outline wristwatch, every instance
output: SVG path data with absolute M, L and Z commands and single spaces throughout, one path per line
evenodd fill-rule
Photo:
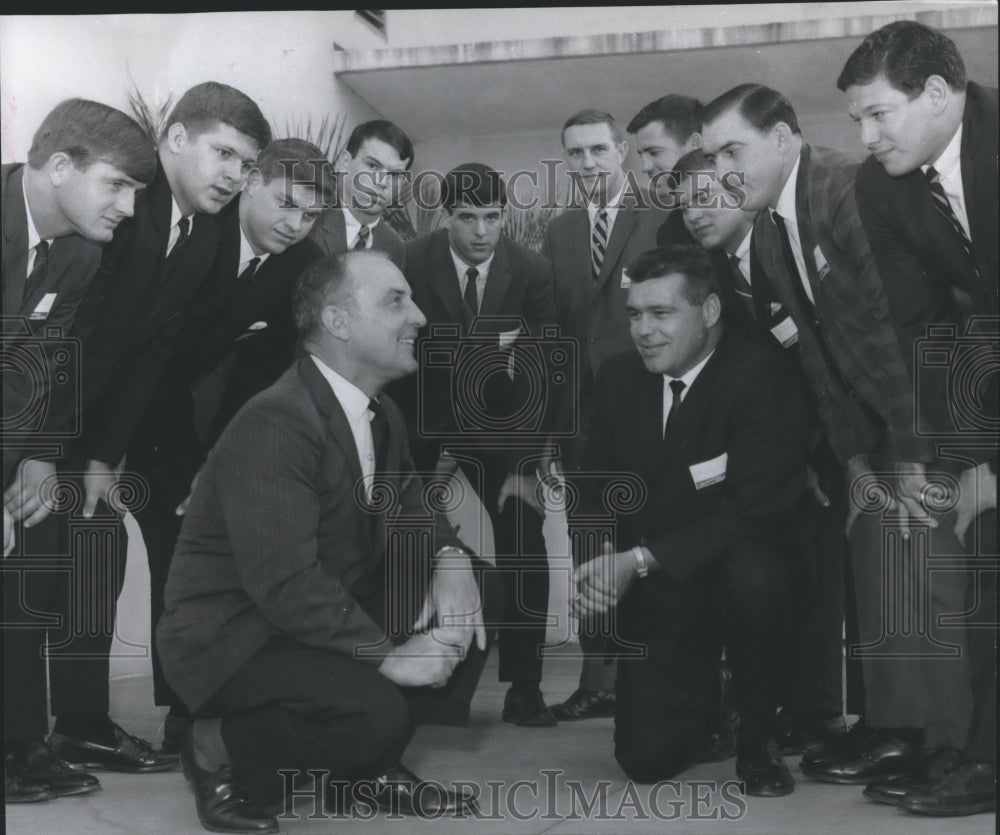
M 636 546 L 632 548 L 632 552 L 635 558 L 637 565 L 637 574 L 639 578 L 644 578 L 648 576 L 649 571 L 649 567 L 645 557 L 641 546 Z

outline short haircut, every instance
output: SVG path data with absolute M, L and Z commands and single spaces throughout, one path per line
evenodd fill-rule
M 880 75 L 884 75 L 892 86 L 912 99 L 923 91 L 927 78 L 932 75 L 941 76 L 953 90 L 964 90 L 966 86 L 966 70 L 964 62 L 954 42 L 941 32 L 914 21 L 898 21 L 887 25 L 868 35 L 849 57 L 837 81 L 837 87 L 843 92 L 850 86 L 868 84 Z
M 78 170 L 84 171 L 96 162 L 103 162 L 119 169 L 133 179 L 143 183 L 150 183 L 156 174 L 156 148 L 150 137 L 136 121 L 115 108 L 90 100 L 76 98 L 63 101 L 47 115 L 35 134 L 27 157 L 30 167 L 37 170 L 42 168 L 54 153 L 65 153 Z
M 718 97 L 705 106 L 702 115 L 703 124 L 708 124 L 730 109 L 737 108 L 740 116 L 762 133 L 768 131 L 776 125 L 783 122 L 796 134 L 801 133 L 793 107 L 786 97 L 778 91 L 760 84 L 751 83 L 737 86 Z
M 444 176 L 441 187 L 441 205 L 450 213 L 458 204 L 463 203 L 478 207 L 485 207 L 498 205 L 505 206 L 507 201 L 506 186 L 499 172 L 481 163 L 466 163 L 454 168 Z
M 414 149 L 411 141 L 404 131 L 392 122 L 385 120 L 372 120 L 360 124 L 353 130 L 345 146 L 345 150 L 353 159 L 365 141 L 372 138 L 382 141 L 394 149 L 398 154 L 401 160 L 405 160 L 407 170 L 411 167 L 414 160 Z
M 257 104 L 245 94 L 230 86 L 216 82 L 204 82 L 189 89 L 177 103 L 164 124 L 160 139 L 165 137 L 171 125 L 181 123 L 190 135 L 196 136 L 215 127 L 221 121 L 254 140 L 261 150 L 271 142 L 271 130 Z
M 701 148 L 696 148 L 680 157 L 676 162 L 670 177 L 671 181 L 679 183 L 680 181 L 694 172 L 712 172 L 715 168 L 708 160 L 704 152 Z
M 350 251 L 323 257 L 309 264 L 297 280 L 293 291 L 292 306 L 295 325 L 300 339 L 305 339 L 318 332 L 321 326 L 321 315 L 324 308 L 343 291 L 347 282 Z
M 719 284 L 711 259 L 702 247 L 695 245 L 670 245 L 644 251 L 633 259 L 627 267 L 627 274 L 632 283 L 640 283 L 647 280 L 665 277 L 672 274 L 680 274 L 685 278 L 683 295 L 690 304 L 701 305 L 710 295 L 715 294 L 722 300 Z
M 690 137 L 701 129 L 701 113 L 703 106 L 699 100 L 685 95 L 669 94 L 646 105 L 632 118 L 626 129 L 628 133 L 634 134 L 652 122 L 660 122 L 668 134 L 679 144 L 686 143 Z
M 620 142 L 624 138 L 622 130 L 614 118 L 609 113 L 593 109 L 585 109 L 574 114 L 564 123 L 561 135 L 564 143 L 565 131 L 572 126 L 596 124 L 608 124 L 615 142 Z
M 303 185 L 313 187 L 324 206 L 332 204 L 336 196 L 335 179 L 329 169 L 329 164 L 322 151 L 316 146 L 301 139 L 290 138 L 273 141 L 259 153 L 255 166 L 260 172 L 266 185 L 277 177 L 287 178 L 288 185 Z

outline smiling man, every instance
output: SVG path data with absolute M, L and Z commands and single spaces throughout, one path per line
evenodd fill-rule
M 646 105 L 635 115 L 626 128 L 627 132 L 635 136 L 635 146 L 642 172 L 650 178 L 650 192 L 659 202 L 659 208 L 668 209 L 672 208 L 668 174 L 682 156 L 701 146 L 701 102 L 691 97 L 677 94 L 669 94 Z
M 615 757 L 631 779 L 651 783 L 671 778 L 703 758 L 709 714 L 718 702 L 717 667 L 723 643 L 733 671 L 736 701 L 742 720 L 735 768 L 749 795 L 778 796 L 792 792 L 795 784 L 773 741 L 775 711 L 788 659 L 793 593 L 801 563 L 794 521 L 805 481 L 807 419 L 803 393 L 794 369 L 777 348 L 725 330 L 719 288 L 708 255 L 696 246 L 675 246 L 646 251 L 629 264 L 628 312 L 634 349 L 606 361 L 598 377 L 596 407 L 583 461 L 589 473 L 634 473 L 646 487 L 643 506 L 616 515 L 615 540 L 606 554 L 578 554 L 576 612 L 593 616 L 617 607 L 620 639 L 645 647 L 644 656 L 619 659 L 616 684 Z M 574 513 L 601 514 L 606 482 L 588 478 Z
M 973 317 L 994 317 L 992 359 L 994 371 L 979 378 L 971 398 L 980 404 L 980 425 L 996 425 L 998 396 L 996 367 L 997 263 L 997 92 L 967 80 L 964 62 L 954 42 L 941 32 L 913 21 L 899 21 L 870 34 L 849 58 L 836 84 L 846 93 L 847 111 L 859 126 L 862 143 L 871 155 L 858 170 L 856 183 L 858 209 L 883 281 L 905 357 L 912 360 L 929 326 L 944 326 L 935 349 L 955 356 L 948 375 L 929 374 L 918 363 L 911 370 L 920 384 L 920 415 L 925 426 L 958 453 L 958 459 L 945 457 L 937 466 L 958 475 L 960 493 L 954 535 L 971 542 L 979 559 L 996 553 L 996 432 L 969 432 L 955 423 L 952 410 L 960 398 L 949 386 L 978 341 L 962 344 Z M 929 695 L 928 722 L 934 749 L 911 781 L 871 785 L 865 795 L 878 801 L 897 803 L 910 812 L 935 815 L 956 815 L 995 810 L 996 717 L 995 652 L 993 631 L 974 627 L 950 630 L 949 642 L 963 641 L 963 654 L 971 659 L 971 676 L 964 691 L 937 691 L 942 664 L 924 663 Z M 932 586 L 932 623 L 941 613 L 981 611 L 975 617 L 996 622 L 996 571 L 985 571 L 970 578 L 963 572 L 945 572 Z M 971 722 L 954 722 L 955 703 L 966 704 L 970 691 L 973 703 Z

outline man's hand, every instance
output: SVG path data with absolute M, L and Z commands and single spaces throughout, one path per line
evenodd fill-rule
M 16 477 L 4 495 L 4 504 L 13 521 L 23 520 L 24 527 L 30 527 L 43 521 L 53 509 L 41 499 L 41 486 L 45 480 L 55 476 L 56 468 L 54 462 L 34 459 L 24 459 L 18 468 Z
M 900 515 L 908 515 L 927 523 L 933 529 L 938 528 L 938 522 L 929 514 L 928 510 L 924 505 L 924 496 L 927 489 L 930 485 L 926 477 L 925 464 L 917 462 L 896 462 L 895 469 L 897 474 L 896 489 L 896 497 L 900 506 Z
M 845 535 L 849 537 L 855 523 L 861 514 L 862 508 L 855 498 L 856 493 L 866 496 L 876 493 L 881 490 L 867 460 L 867 456 L 863 454 L 858 454 L 849 459 L 846 464 L 848 500 L 848 505 L 845 528 Z M 889 497 L 890 506 L 894 507 L 896 503 L 893 498 Z M 859 487 L 854 487 L 857 482 Z
M 501 487 L 498 497 L 498 511 L 502 512 L 506 503 L 509 498 L 519 499 L 544 518 L 545 509 L 543 504 L 540 500 L 538 492 L 539 483 L 535 475 L 520 475 L 511 473 L 507 475 Z
M 201 468 L 195 474 L 192 480 L 188 495 L 175 510 L 175 515 L 180 516 L 184 516 L 186 513 L 192 496 L 200 478 Z
M 5 506 L 3 508 L 3 556 L 6 557 L 13 549 L 15 544 L 14 521 L 12 517 Z
M 956 508 L 956 518 L 954 533 L 964 547 L 967 530 L 977 516 L 985 511 L 997 508 L 997 475 L 990 471 L 988 464 L 984 462 L 975 467 L 963 471 L 959 477 L 960 494 Z
M 457 643 L 458 637 L 451 630 L 433 630 L 415 635 L 402 644 L 393 648 L 380 665 L 379 672 L 399 686 L 408 687 L 430 686 L 439 687 L 444 685 L 461 659 L 461 653 Z
M 603 614 L 619 602 L 638 573 L 638 568 L 635 557 L 631 551 L 614 553 L 606 546 L 603 554 L 578 567 L 574 572 L 573 578 L 577 593 L 571 604 L 571 611 L 578 616 Z
M 103 462 L 90 460 L 83 480 L 85 496 L 83 508 L 83 518 L 91 518 L 95 512 L 98 502 L 102 501 L 108 503 L 109 493 L 117 482 L 117 475 L 112 467 Z
M 811 466 L 807 466 L 806 487 L 808 491 L 819 505 L 823 507 L 830 507 L 831 503 L 828 497 L 822 489 L 819 483 L 819 479 L 817 474 Z
M 439 554 L 430 591 L 423 608 L 413 627 L 413 632 L 424 632 L 436 624 L 439 631 L 454 636 L 463 656 L 474 639 L 481 650 L 486 650 L 486 636 L 480 592 L 475 580 L 468 555 L 456 549 Z
M 458 461 L 451 456 L 447 451 L 443 451 L 436 462 L 435 469 L 438 475 L 447 476 L 455 474 L 459 467 Z

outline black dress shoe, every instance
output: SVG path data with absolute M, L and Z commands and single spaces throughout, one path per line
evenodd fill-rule
M 830 744 L 848 732 L 847 726 L 843 716 L 821 717 L 790 714 L 782 710 L 775 719 L 775 738 L 782 755 L 803 753 L 808 749 Z
M 24 780 L 34 783 L 45 783 L 56 796 L 86 795 L 99 791 L 101 787 L 99 780 L 92 775 L 79 770 L 56 754 L 45 741 L 39 740 L 29 745 L 19 763 L 22 770 L 21 775 Z
M 23 768 L 16 760 L 13 754 L 5 754 L 5 803 L 20 803 L 39 802 L 53 799 L 57 796 L 46 783 L 28 780 L 23 774 Z
M 803 755 L 801 766 L 827 763 L 857 757 L 864 751 L 879 731 L 869 726 L 861 719 L 851 727 L 846 734 L 833 737 L 826 741 L 816 743 L 807 747 Z
M 179 753 L 181 742 L 188 726 L 192 720 L 190 716 L 176 715 L 171 711 L 164 720 L 163 738 L 160 751 L 161 755 L 177 757 Z
M 545 704 L 540 690 L 536 687 L 532 689 L 516 689 L 512 687 L 506 693 L 502 715 L 502 721 L 528 727 L 551 727 L 557 724 L 556 718 L 552 710 Z
M 563 702 L 552 707 L 551 712 L 558 721 L 573 721 L 594 718 L 612 717 L 615 713 L 616 700 L 615 691 L 598 691 L 588 690 L 581 687 Z
M 937 782 L 953 769 L 961 765 L 961 754 L 953 749 L 935 749 L 922 754 L 921 765 L 917 773 L 887 778 L 870 784 L 863 791 L 864 796 L 875 802 L 891 805 L 898 805 L 904 796 L 915 790 L 924 790 Z
M 189 728 L 181 742 L 180 761 L 186 778 L 192 782 L 195 793 L 197 812 L 202 825 L 208 831 L 226 833 L 247 833 L 251 835 L 261 835 L 279 832 L 278 823 L 274 816 L 246 798 L 244 790 L 236 781 L 230 765 L 225 765 L 214 771 L 203 769 L 195 762 L 192 730 Z
M 473 797 L 464 794 L 460 796 L 453 791 L 446 790 L 441 784 L 422 780 L 398 762 L 394 767 L 374 779 L 374 796 L 379 810 L 392 814 L 398 814 L 435 819 L 447 816 L 451 817 L 479 812 Z
M 164 755 L 154 749 L 150 743 L 129 734 L 118 725 L 114 724 L 115 745 L 110 746 L 53 732 L 48 739 L 49 746 L 67 762 L 80 767 L 131 773 L 149 773 L 173 770 L 178 766 L 177 756 Z
M 909 812 L 934 816 L 959 816 L 994 811 L 996 807 L 996 783 L 995 766 L 988 763 L 963 763 L 928 788 L 913 790 L 900 800 L 899 807 Z
M 801 770 L 808 778 L 822 782 L 842 784 L 867 784 L 881 778 L 919 773 L 921 750 L 890 734 L 882 732 L 876 735 L 859 755 L 820 763 L 802 763 Z
M 738 753 L 736 763 L 736 775 L 745 785 L 744 794 L 754 796 L 777 797 L 787 795 L 794 791 L 795 782 L 779 751 L 776 743 L 769 739 L 765 745 L 754 751 Z

